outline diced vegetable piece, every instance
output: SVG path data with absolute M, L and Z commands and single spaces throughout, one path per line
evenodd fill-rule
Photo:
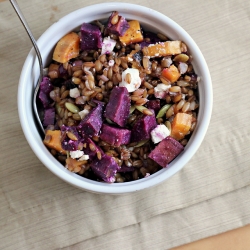
M 52 102 L 52 100 L 49 95 L 52 90 L 54 89 L 52 84 L 51 83 L 50 79 L 47 77 L 43 77 L 42 81 L 40 85 L 39 94 L 38 96 L 43 105 L 44 108 L 50 107 L 49 106 Z
M 95 142 L 90 139 L 90 138 L 87 137 L 83 139 L 82 142 L 84 146 L 83 148 L 84 154 L 88 155 L 90 160 L 95 160 L 93 159 L 97 158 L 97 154 L 100 154 L 102 157 L 104 154 L 104 153 L 100 147 L 94 143 Z
M 131 132 L 130 130 L 126 129 L 117 128 L 109 126 L 110 125 L 103 124 L 101 131 L 100 138 L 104 141 L 112 145 L 113 146 L 119 147 L 121 145 L 125 145 L 129 143 L 130 142 Z
M 160 166 L 164 168 L 168 166 L 168 164 L 182 152 L 184 148 L 179 142 L 169 136 L 168 136 L 157 145 L 156 148 L 147 156 L 150 158 L 160 165 Z
M 86 135 L 87 136 L 92 136 L 98 134 L 101 128 L 103 122 L 102 118 L 103 106 L 104 108 L 104 103 L 100 102 L 98 102 L 96 107 L 92 109 L 89 113 L 79 124 L 77 128 L 82 134 L 82 136 Z
M 135 170 L 135 167 L 130 166 L 132 167 L 127 167 L 124 163 L 121 167 L 121 168 L 118 169 L 117 172 L 123 172 L 123 173 L 127 172 L 131 172 Z
M 118 169 L 120 168 L 116 162 L 113 158 L 109 156 L 104 154 L 100 160 L 97 158 L 91 162 L 91 165 L 90 165 L 93 172 L 100 178 L 106 182 L 113 183 L 115 180 L 115 175 Z
M 45 133 L 45 140 L 44 138 L 43 142 L 47 147 L 55 150 L 63 154 L 66 154 L 66 151 L 62 148 L 61 141 L 61 131 L 59 130 L 47 130 Z
M 104 116 L 117 124 L 122 127 L 126 125 L 128 117 L 129 117 L 130 109 L 130 98 L 127 89 L 124 87 L 116 87 L 112 89 L 109 99 L 109 101 L 106 107 L 105 114 Z
M 160 118 L 164 116 L 166 113 L 166 111 L 172 106 L 169 104 L 165 104 L 160 110 L 157 115 L 156 118 Z
M 144 39 L 147 38 L 151 39 L 150 40 L 150 44 L 155 44 L 161 42 L 161 40 L 157 35 L 156 33 L 150 32 L 148 31 L 143 33 L 144 37 Z
M 180 73 L 177 67 L 173 65 L 172 64 L 169 68 L 165 68 L 162 70 L 162 74 L 160 74 L 172 83 L 176 82 L 179 78 L 181 74 Z
M 131 134 L 131 142 L 138 142 L 143 140 L 150 139 L 150 134 L 153 129 L 157 126 L 155 115 L 144 115 L 143 117 L 136 121 L 132 129 Z M 151 111 L 154 113 L 154 112 L 152 109 Z
M 118 36 L 123 36 L 126 31 L 129 27 L 129 25 L 125 18 L 121 16 L 119 16 L 118 12 L 112 12 L 111 16 L 109 18 L 107 26 L 107 32 Z
M 182 42 L 180 41 L 165 41 L 167 42 L 162 42 L 155 44 L 150 44 L 149 46 L 145 47 L 143 47 L 142 51 L 144 56 L 155 57 L 164 57 L 164 56 L 180 54 L 182 52 L 181 50 L 181 46 Z
M 70 171 L 75 172 L 77 169 L 78 171 L 79 172 L 81 168 L 85 166 L 86 162 L 87 161 L 82 161 L 71 158 L 67 158 L 66 161 L 66 169 L 67 167 Z
M 138 43 L 143 41 L 143 36 L 141 30 L 140 24 L 137 20 L 133 20 L 128 22 L 129 26 L 129 27 L 124 34 L 124 35 L 119 37 L 121 43 L 128 45 L 132 43 Z
M 69 33 L 62 38 L 60 39 L 55 48 L 53 55 L 53 60 L 54 60 L 60 63 L 64 63 L 68 61 L 73 58 L 77 57 L 79 55 L 79 51 L 80 39 L 78 35 L 76 33 L 72 32 L 70 33 Z
M 163 124 L 159 124 L 158 126 L 151 131 L 151 138 L 152 140 L 155 144 L 158 143 L 164 139 L 171 134 L 170 133 L 170 132 L 167 127 Z
M 83 23 L 81 27 L 81 49 L 84 50 L 90 50 L 97 49 L 102 47 L 102 38 L 100 29 L 96 26 L 88 23 Z
M 68 126 L 62 125 L 61 128 L 62 139 L 63 139 L 61 143 L 63 149 L 69 151 L 74 151 L 78 149 L 78 146 L 80 142 L 81 137 L 80 137 L 76 127 L 74 126 Z
M 49 125 L 54 125 L 55 119 L 55 108 L 53 107 L 49 108 L 46 108 L 44 112 L 44 115 L 43 126 L 46 127 Z
M 155 112 L 156 114 L 160 109 L 160 100 L 149 100 L 146 105 L 147 108 L 149 109 L 153 109 Z M 158 117 L 159 116 L 155 117 L 158 118 Z
M 171 126 L 171 136 L 177 140 L 180 140 L 184 138 L 185 136 L 189 131 L 191 127 L 192 117 L 192 115 L 184 113 L 177 113 L 175 116 Z

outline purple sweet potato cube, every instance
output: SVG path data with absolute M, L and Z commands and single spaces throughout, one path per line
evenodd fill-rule
M 102 117 L 102 115 L 104 103 L 100 102 L 98 102 L 96 107 L 92 109 L 86 117 L 80 122 L 78 126 L 78 130 L 82 135 L 83 136 L 90 136 L 97 135 L 99 132 L 101 128 L 103 122 Z
M 123 36 L 126 31 L 129 27 L 129 25 L 125 18 L 121 16 L 118 15 L 118 22 L 116 24 L 112 24 L 112 22 L 111 22 L 113 17 L 119 13 L 116 12 L 112 12 L 111 16 L 109 18 L 107 26 L 107 32 L 118 36 Z
M 182 152 L 184 148 L 178 141 L 173 138 L 169 136 L 168 136 L 159 143 L 156 147 L 148 156 L 150 158 L 164 168 L 168 166 L 168 164 Z
M 85 137 L 84 139 L 83 137 L 82 143 L 85 144 L 86 142 L 86 147 L 83 147 L 84 154 L 89 155 L 89 158 L 91 161 L 95 159 L 96 157 L 97 159 L 97 153 L 100 152 L 103 157 L 104 153 L 101 148 L 92 141 L 89 137 Z M 91 150 L 89 145 L 92 144 L 94 146 L 95 150 L 94 151 L 92 147 L 92 150 Z
M 115 180 L 115 175 L 118 169 L 120 168 L 116 162 L 113 158 L 109 156 L 104 154 L 100 160 L 96 158 L 96 159 L 92 161 L 90 166 L 93 172 L 100 178 L 106 182 L 113 183 Z
M 109 99 L 109 101 L 106 107 L 105 113 L 105 117 L 109 119 L 117 124 L 122 127 L 126 125 L 130 110 L 130 99 L 128 91 L 126 87 L 115 87 L 111 92 Z
M 110 125 L 103 124 L 100 135 L 100 138 L 104 141 L 112 145 L 113 146 L 119 147 L 121 145 L 125 145 L 129 143 L 130 142 L 131 132 L 130 130 L 126 129 L 117 128 L 109 126 Z
M 44 112 L 44 115 L 43 126 L 46 127 L 49 125 L 54 125 L 55 121 L 55 108 L 53 107 L 49 108 L 46 108 Z
M 39 94 L 38 96 L 43 105 L 44 108 L 50 107 L 49 106 L 52 102 L 52 100 L 51 100 L 49 95 L 50 93 L 53 89 L 54 88 L 50 81 L 51 80 L 47 77 L 43 77 L 42 81 L 40 85 Z
M 146 105 L 147 108 L 149 109 L 153 109 L 155 112 L 156 113 L 160 110 L 161 106 L 160 105 L 160 100 L 158 99 L 156 100 L 149 100 Z
M 124 164 L 122 164 L 122 165 L 117 171 L 117 172 L 121 172 L 126 173 L 127 172 L 131 172 L 135 170 L 135 167 L 131 167 L 133 166 L 129 167 Z
M 62 125 L 61 128 L 62 140 L 61 144 L 63 149 L 67 151 L 74 151 L 78 149 L 78 146 L 80 142 L 81 137 L 80 136 L 77 130 L 77 127 L 75 126 L 68 126 Z M 76 136 L 77 140 L 71 140 L 67 135 L 68 132 L 70 132 Z
M 90 50 L 97 49 L 102 47 L 102 38 L 100 29 L 96 26 L 88 23 L 83 23 L 81 27 L 81 50 Z
M 140 142 L 138 141 L 149 139 L 151 135 L 150 134 L 153 129 L 157 126 L 155 115 L 144 115 L 144 116 L 138 119 L 135 123 L 132 129 L 131 134 L 131 142 Z M 153 111 L 152 109 L 151 111 Z

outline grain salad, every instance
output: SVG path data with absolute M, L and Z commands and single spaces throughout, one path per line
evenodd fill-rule
M 127 20 L 116 11 L 110 14 L 106 22 L 97 21 L 82 24 L 79 31 L 69 33 L 60 39 L 55 47 L 47 75 L 43 79 L 39 91 L 38 100 L 43 107 L 40 111 L 45 132 L 44 143 L 53 156 L 57 158 L 68 170 L 91 180 L 113 183 L 127 182 L 147 177 L 164 168 L 184 150 L 196 126 L 196 120 L 199 108 L 198 89 L 199 78 L 192 67 L 192 58 L 185 43 L 181 41 L 174 41 L 160 33 L 153 33 L 144 29 L 137 20 Z

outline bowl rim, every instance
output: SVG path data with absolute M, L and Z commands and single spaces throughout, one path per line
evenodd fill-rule
M 116 2 L 109 3 L 101 3 L 87 6 L 69 13 L 50 26 L 40 37 L 37 42 L 39 47 L 44 45 L 48 34 L 64 23 L 70 18 L 77 16 L 84 11 L 90 13 L 100 9 L 102 13 L 109 12 L 116 10 L 120 12 L 125 11 L 137 12 L 141 14 L 141 18 L 145 18 L 149 16 L 154 19 L 163 21 L 171 26 L 185 37 L 184 42 L 188 44 L 189 49 L 192 48 L 192 52 L 193 58 L 197 59 L 203 65 L 201 69 L 203 72 L 202 77 L 206 84 L 203 84 L 205 93 L 203 93 L 204 99 L 203 107 L 200 107 L 198 118 L 198 125 L 194 132 L 195 136 L 192 136 L 189 143 L 181 154 L 183 157 L 178 157 L 170 164 L 169 168 L 164 168 L 148 177 L 134 181 L 122 183 L 106 183 L 93 181 L 82 177 L 67 170 L 58 166 L 58 162 L 47 150 L 40 150 L 40 147 L 45 147 L 34 124 L 28 123 L 29 112 L 27 112 L 25 104 L 25 81 L 33 71 L 32 68 L 37 66 L 36 59 L 36 55 L 33 47 L 27 57 L 23 66 L 19 80 L 18 95 L 18 113 L 22 129 L 27 140 L 32 150 L 43 164 L 52 172 L 57 176 L 66 182 L 81 189 L 96 193 L 117 194 L 123 194 L 133 192 L 154 186 L 162 182 L 172 176 L 183 168 L 195 153 L 198 149 L 204 138 L 210 122 L 212 111 L 213 96 L 211 76 L 205 59 L 198 46 L 188 33 L 179 25 L 174 21 L 165 15 L 153 9 L 135 4 Z M 32 133 L 35 129 L 37 133 Z

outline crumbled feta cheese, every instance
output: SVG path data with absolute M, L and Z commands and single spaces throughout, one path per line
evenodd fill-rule
M 109 37 L 105 37 L 102 44 L 102 50 L 101 54 L 110 54 L 113 50 L 116 44 L 116 41 L 112 39 L 108 36 Z
M 79 97 L 80 96 L 80 92 L 78 88 L 72 88 L 74 89 L 70 89 L 70 94 L 69 92 L 70 97 L 75 98 Z
M 85 109 L 81 111 L 78 113 L 80 115 L 81 119 L 85 118 L 86 116 L 89 112 L 90 111 Z
M 137 69 L 131 68 L 127 68 L 122 74 L 122 82 L 119 83 L 119 87 L 126 87 L 128 91 L 128 92 L 132 92 L 136 90 L 140 87 L 141 83 L 141 79 L 139 75 L 139 70 Z M 130 83 L 126 82 L 126 75 L 128 72 L 131 76 L 131 80 Z
M 158 143 L 164 139 L 168 136 L 170 135 L 170 131 L 168 129 L 164 124 L 159 124 L 161 125 L 157 125 L 157 127 L 151 131 L 151 138 L 154 143 Z
M 114 60 L 109 60 L 109 62 L 108 63 L 111 68 L 114 64 Z
M 186 72 L 188 68 L 188 65 L 186 63 L 180 62 L 178 66 L 178 69 L 180 73 L 181 74 L 187 73 Z
M 70 151 L 70 157 L 74 159 L 82 157 L 84 154 L 84 152 L 80 150 L 75 150 L 77 151 Z
M 89 155 L 82 155 L 80 159 L 79 160 L 79 161 L 88 160 L 89 160 Z
M 172 86 L 170 85 L 168 85 L 161 83 L 157 85 L 154 89 L 154 94 L 156 98 L 162 99 L 166 98 L 166 96 L 170 87 Z

